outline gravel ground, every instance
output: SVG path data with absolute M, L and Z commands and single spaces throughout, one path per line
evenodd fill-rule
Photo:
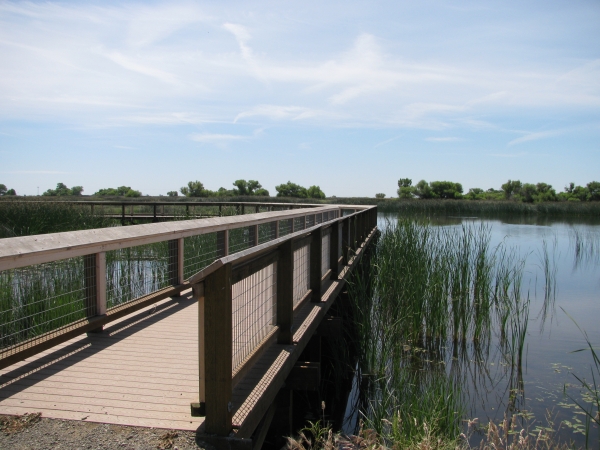
M 213 450 L 213 447 L 195 441 L 195 433 L 151 428 L 133 427 L 87 422 L 44 418 L 36 414 L 21 416 L 14 416 L 0 415 L 0 449 L 21 450 L 46 450 L 62 449 L 69 450 L 84 449 L 121 450 L 164 449 L 195 450 L 200 449 Z

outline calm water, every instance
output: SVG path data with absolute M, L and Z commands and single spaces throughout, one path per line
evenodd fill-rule
M 531 298 L 524 362 L 520 372 L 507 365 L 498 344 L 494 342 L 487 351 L 475 354 L 474 349 L 468 350 L 460 361 L 451 358 L 447 361 L 449 373 L 462 380 L 463 389 L 467 391 L 468 414 L 470 418 L 478 418 L 480 423 L 499 422 L 506 412 L 519 414 L 532 432 L 538 427 L 546 427 L 550 416 L 553 429 L 558 429 L 561 438 L 574 441 L 577 446 L 585 446 L 584 430 L 586 418 L 565 393 L 584 405 L 589 406 L 582 394 L 581 385 L 572 374 L 591 381 L 591 352 L 572 352 L 587 346 L 584 337 L 567 313 L 585 330 L 592 344 L 600 349 L 600 220 L 583 222 L 527 219 L 484 219 L 461 217 L 432 218 L 434 226 L 457 227 L 470 223 L 490 225 L 492 248 L 503 242 L 507 247 L 514 248 L 526 261 L 521 294 Z M 555 274 L 551 284 L 553 291 L 549 297 L 545 297 L 544 246 L 549 260 L 548 268 Z M 592 447 L 598 446 L 598 429 L 592 425 L 589 435 Z M 379 215 L 379 228 L 384 230 L 387 220 L 396 220 L 397 216 Z M 576 232 L 583 240 L 582 253 L 576 254 Z

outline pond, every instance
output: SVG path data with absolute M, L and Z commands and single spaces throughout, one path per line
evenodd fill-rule
M 491 249 L 501 244 L 515 252 L 524 262 L 521 286 L 521 297 L 529 300 L 529 309 L 522 361 L 518 368 L 508 363 L 500 345 L 498 335 L 493 333 L 490 345 L 483 351 L 471 342 L 467 342 L 465 351 L 459 357 L 454 349 L 441 357 L 449 375 L 459 382 L 465 407 L 465 419 L 477 419 L 482 426 L 492 421 L 497 424 L 503 420 L 506 414 L 519 416 L 519 425 L 535 436 L 541 428 L 552 429 L 555 437 L 579 447 L 598 444 L 598 428 L 575 403 L 587 408 L 591 407 L 589 392 L 577 378 L 593 383 L 593 359 L 582 330 L 596 349 L 600 348 L 600 220 L 562 220 L 522 218 L 431 217 L 431 226 L 451 229 L 471 225 L 488 227 Z M 399 216 L 379 214 L 378 225 L 382 231 L 397 220 Z M 474 433 L 471 439 L 476 444 L 482 433 Z M 424 349 L 423 358 L 433 359 Z M 354 423 L 347 424 L 345 431 L 350 431 Z M 347 414 L 355 419 L 357 415 Z

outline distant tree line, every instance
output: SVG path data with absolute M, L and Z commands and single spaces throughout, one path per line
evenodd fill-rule
M 572 182 L 564 188 L 564 192 L 557 193 L 552 186 L 546 183 L 539 183 L 535 184 L 523 183 L 519 180 L 509 180 L 498 189 L 491 188 L 486 190 L 479 188 L 472 188 L 464 195 L 462 184 L 449 181 L 436 181 L 428 182 L 421 179 L 414 187 L 410 178 L 400 178 L 398 182 L 398 188 L 397 193 L 399 198 L 442 199 L 491 200 L 509 200 L 529 203 L 555 201 L 600 201 L 600 182 L 595 181 L 588 183 L 585 187 L 576 185 Z M 376 198 L 384 198 L 386 194 L 376 194 Z
M 6 185 L 2 184 L 0 184 L 0 196 L 13 196 L 17 195 L 15 189 L 8 189 Z
M 81 196 L 84 189 L 82 186 L 73 186 L 72 188 L 68 188 L 64 183 L 57 183 L 56 189 L 49 189 L 41 194 L 44 196 Z
M 256 180 L 247 180 L 240 179 L 233 182 L 234 189 L 226 189 L 222 187 L 216 191 L 209 190 L 204 187 L 203 183 L 197 180 L 188 182 L 187 186 L 180 188 L 180 193 L 187 197 L 220 197 L 243 196 L 270 196 L 269 191 L 263 188 L 261 184 Z M 281 184 L 275 187 L 278 197 L 314 198 L 319 199 L 325 198 L 325 195 L 319 186 L 312 186 L 306 188 L 289 181 L 287 183 Z M 166 194 L 172 196 L 178 196 L 177 191 L 171 191 Z

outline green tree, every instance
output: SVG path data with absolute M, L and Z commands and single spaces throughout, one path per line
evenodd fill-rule
M 462 198 L 462 193 L 463 191 L 462 184 L 448 181 L 435 181 L 430 183 L 430 186 L 436 198 L 449 199 L 458 199 Z
M 398 182 L 398 188 L 397 193 L 400 198 L 412 198 L 415 190 L 412 186 L 412 179 L 406 178 L 401 178 Z
M 203 197 L 208 196 L 206 191 L 202 182 L 197 180 L 188 182 L 187 187 L 180 187 L 180 191 L 184 196 L 189 197 Z
M 321 199 L 327 198 L 326 197 L 324 193 L 319 186 L 314 185 L 309 187 L 306 191 L 307 195 L 308 198 Z
M 512 198 L 517 195 L 520 195 L 523 184 L 518 180 L 508 180 L 508 182 L 501 185 L 501 187 L 504 193 L 505 198 L 508 199 Z
M 557 201 L 557 196 L 555 191 L 550 184 L 543 183 L 536 183 L 537 196 L 535 197 L 535 201 L 539 202 L 548 201 Z
M 237 180 L 232 184 L 235 186 L 234 191 L 233 189 L 235 195 L 246 196 L 251 194 L 248 189 L 248 183 L 246 180 L 240 179 L 241 180 Z
M 435 195 L 429 184 L 424 180 L 420 180 L 415 186 L 413 192 L 416 196 L 422 199 L 430 199 L 435 197 Z
M 600 182 L 594 181 L 592 181 L 586 185 L 587 191 L 588 189 L 589 200 L 594 201 L 600 201 Z
M 376 193 L 375 196 L 376 199 L 384 199 L 386 195 L 385 193 Z
M 108 196 L 135 197 L 139 197 L 143 194 L 139 191 L 135 190 L 128 186 L 122 186 L 115 188 L 106 188 L 98 190 L 93 196 Z
M 167 191 L 167 196 L 172 197 L 176 197 L 178 196 L 178 192 L 176 191 L 169 191 L 168 193 Z
M 83 191 L 84 190 L 82 186 L 74 186 L 73 188 L 69 188 L 63 183 L 57 183 L 56 189 L 49 189 L 42 194 L 44 196 L 80 196 Z
M 3 184 L 0 184 L 0 196 L 2 196 L 6 194 L 7 192 L 7 186 Z
M 485 192 L 480 188 L 470 188 L 468 192 L 464 197 L 465 199 L 472 200 L 481 200 L 485 199 Z
M 527 202 L 530 203 L 534 202 L 537 194 L 537 190 L 535 185 L 528 183 L 524 183 L 521 188 L 519 194 L 523 201 L 523 202 Z
M 307 190 L 303 187 L 290 181 L 286 182 L 288 183 L 284 183 L 277 186 L 275 188 L 277 191 L 277 197 L 288 197 L 307 198 Z

